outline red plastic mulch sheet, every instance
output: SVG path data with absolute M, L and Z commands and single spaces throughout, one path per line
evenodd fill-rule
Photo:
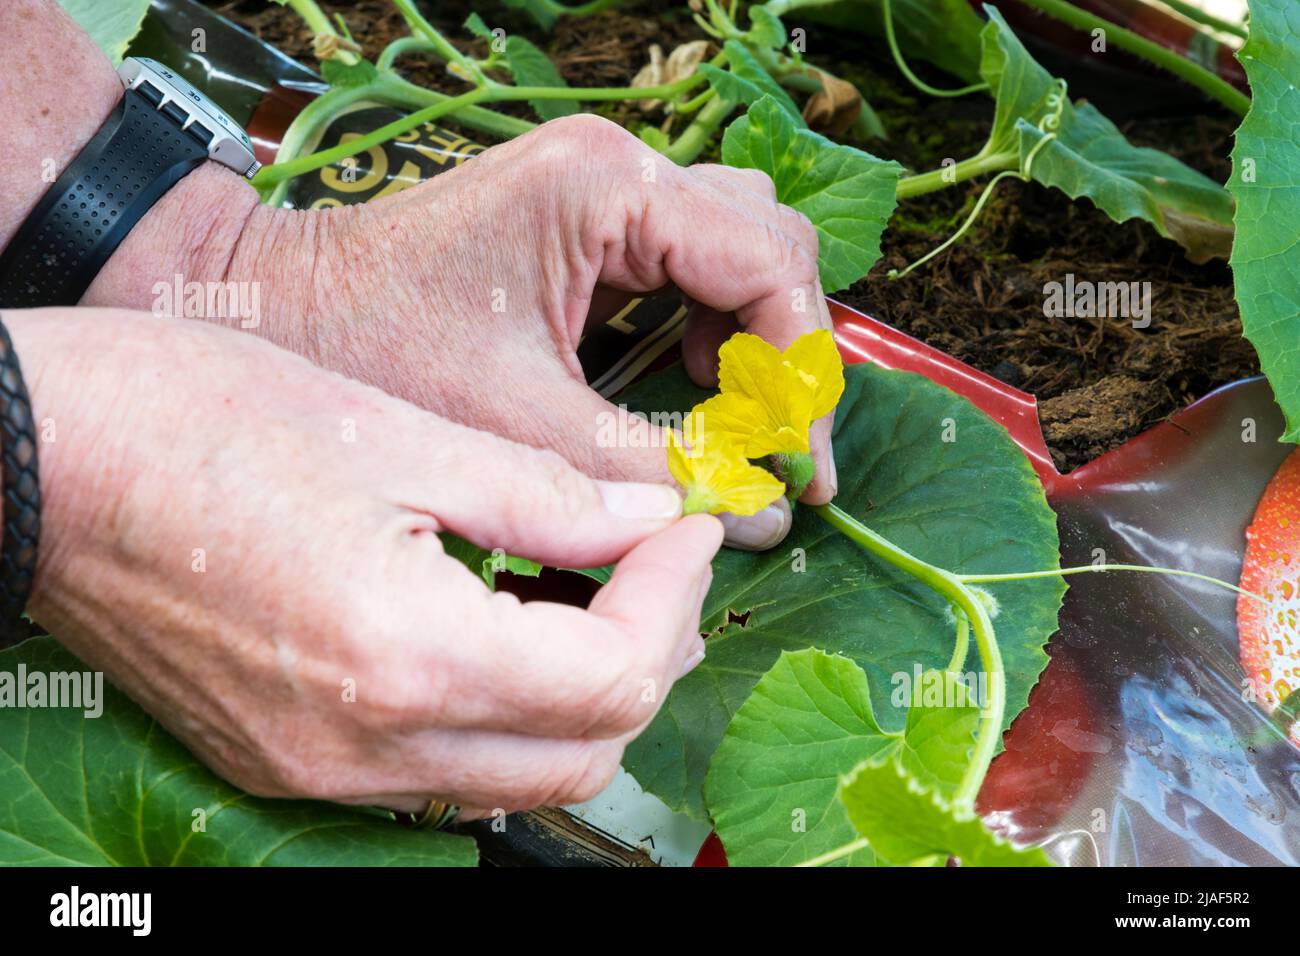
M 993 761 L 978 807 L 990 826 L 1020 842 L 1043 844 L 1055 861 L 1072 866 L 1296 865 L 1300 854 L 1300 750 L 1267 712 L 1298 684 L 1296 622 L 1300 581 L 1300 459 L 1278 440 L 1284 425 L 1264 380 L 1250 380 L 1222 388 L 1122 446 L 1065 476 L 1057 473 L 1040 432 L 1035 399 L 872 319 L 833 303 L 838 343 L 846 363 L 869 361 L 925 375 L 963 395 L 1007 428 L 1034 466 L 1058 515 L 1063 567 L 1106 562 L 1144 564 L 1198 571 L 1292 604 L 1281 611 L 1242 599 L 1242 639 L 1238 642 L 1238 596 L 1194 579 L 1125 572 L 1072 575 L 1045 673 L 1005 738 L 1006 751 Z M 714 836 L 701 849 L 696 866 L 725 865 L 725 854 Z M 1241 576 L 1250 526 L 1250 564 Z

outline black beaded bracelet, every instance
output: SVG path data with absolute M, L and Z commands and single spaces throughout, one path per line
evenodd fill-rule
M 18 358 L 7 328 L 0 320 L 0 463 L 3 469 L 3 540 L 0 546 L 0 647 L 10 646 L 40 631 L 23 618 L 35 576 L 40 532 L 40 492 L 37 447 L 33 414 Z

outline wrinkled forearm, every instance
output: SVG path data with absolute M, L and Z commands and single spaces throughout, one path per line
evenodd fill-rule
M 40 198 L 105 119 L 123 91 L 111 65 L 95 45 L 54 0 L 7 0 L 0 4 L 0 113 L 5 119 L 5 147 L 0 153 L 0 179 L 6 186 L 0 193 L 0 245 L 7 244 Z
M 308 270 L 299 253 L 307 227 L 295 214 L 259 207 L 255 191 L 235 173 L 208 161 L 167 192 L 128 234 L 83 296 L 80 304 L 157 311 L 159 284 L 223 282 L 229 280 L 258 281 L 264 322 L 252 330 L 295 351 L 311 353 L 298 283 L 279 279 Z M 109 60 L 54 0 L 5 0 L 0 7 L 0 115 L 6 116 L 6 149 L 0 153 L 0 180 L 7 185 L 0 193 L 0 247 L 8 243 L 39 200 L 101 126 L 124 92 Z M 201 315 L 218 324 L 241 325 L 240 315 Z

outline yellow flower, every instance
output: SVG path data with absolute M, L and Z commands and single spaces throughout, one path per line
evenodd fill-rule
M 785 485 L 769 472 L 748 462 L 741 449 L 724 435 L 703 424 L 707 420 L 701 413 L 702 406 L 697 406 L 683 424 L 684 441 L 669 430 L 667 456 L 670 473 L 686 492 L 683 513 L 730 513 L 744 516 L 757 514 L 785 492 Z
M 710 432 L 721 432 L 731 437 L 750 459 L 778 453 L 809 453 L 808 432 L 812 422 L 833 410 L 844 389 L 843 365 L 831 334 L 823 329 L 803 335 L 782 353 L 760 337 L 742 332 L 733 336 L 719 349 L 721 393 L 705 402 L 700 409 L 708 416 Z

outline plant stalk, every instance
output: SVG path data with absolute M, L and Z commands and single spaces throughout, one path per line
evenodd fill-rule
M 1043 571 L 1021 572 L 998 574 L 963 574 L 954 576 L 960 581 L 967 584 L 978 584 L 1030 580 L 1039 578 L 1098 572 L 1119 571 L 1154 573 L 1200 580 L 1251 598 L 1267 606 L 1273 605 L 1270 600 L 1256 593 L 1211 576 L 1184 570 L 1142 565 L 1115 564 L 1081 566 Z
M 1184 80 L 1241 117 L 1250 109 L 1250 98 L 1220 77 L 1196 63 L 1117 24 L 1075 6 L 1065 0 L 1024 0 L 1025 4 L 1082 31 L 1103 30 L 1107 40 L 1119 48 L 1144 59 Z
M 916 578 L 944 597 L 964 613 L 970 625 L 985 673 L 989 676 L 990 698 L 981 709 L 979 727 L 971 760 L 953 797 L 953 805 L 972 808 L 1000 740 L 1006 701 L 1005 670 L 993 627 L 984 603 L 957 575 L 918 559 L 862 524 L 832 503 L 812 508 L 822 519 L 867 551 Z
M 712 135 L 735 108 L 735 104 L 720 97 L 714 97 L 705 104 L 688 127 L 664 152 L 667 157 L 679 165 L 688 165 L 696 159 Z
M 1247 28 L 1243 24 L 1230 22 L 1214 15 L 1185 0 L 1159 0 L 1163 4 L 1169 7 L 1186 18 L 1206 27 L 1245 40 L 1248 36 Z
M 288 6 L 300 16 L 314 35 L 324 34 L 335 36 L 339 35 L 329 17 L 318 5 L 315 0 L 285 0 Z M 339 50 L 335 56 L 340 62 L 346 65 L 355 65 L 359 60 L 358 55 L 348 50 Z
M 1007 152 L 981 153 L 960 161 L 952 166 L 900 179 L 897 188 L 897 198 L 901 200 L 923 195 L 990 172 L 1000 172 L 1019 169 L 1019 154 Z
M 428 106 L 362 136 L 327 150 L 277 163 L 263 168 L 252 181 L 262 192 L 286 180 L 340 161 L 384 142 L 424 123 L 486 103 L 525 100 L 557 100 L 606 101 L 630 99 L 672 99 L 707 79 L 698 73 L 677 81 L 653 87 L 635 88 L 516 87 L 489 81 L 457 96 L 448 97 L 425 90 L 425 95 L 432 100 Z M 348 92 L 347 102 L 354 102 L 378 91 L 393 92 L 401 89 L 406 95 L 419 88 L 410 83 L 400 86 L 390 80 L 338 90 Z M 299 141 L 305 141 L 307 125 L 315 129 L 331 109 L 337 111 L 342 96 L 323 105 L 317 105 L 336 92 L 332 90 L 308 106 L 317 108 L 300 129 Z M 711 116 L 710 103 L 702 110 L 692 127 Z M 503 123 L 511 118 L 501 116 Z
M 990 89 L 988 82 L 982 82 L 957 89 L 945 90 L 934 87 L 924 81 L 912 71 L 906 61 L 898 44 L 895 33 L 890 0 L 881 0 L 882 15 L 886 39 L 896 65 L 908 81 L 919 90 L 935 97 L 954 98 Z

